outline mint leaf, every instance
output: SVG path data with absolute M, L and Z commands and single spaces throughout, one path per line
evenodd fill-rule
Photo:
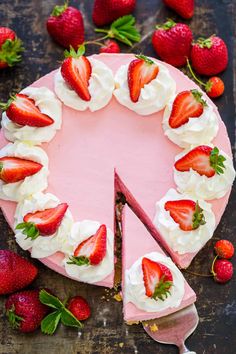
M 50 335 L 52 335 L 55 331 L 58 325 L 61 318 L 61 312 L 62 311 L 58 310 L 51 313 L 44 318 L 41 323 L 41 329 L 42 333 Z
M 64 325 L 67 326 L 81 328 L 83 327 L 82 323 L 71 313 L 68 309 L 64 308 L 61 313 L 61 320 Z
M 50 294 L 44 289 L 42 289 L 39 294 L 39 298 L 41 303 L 50 307 L 60 310 L 64 308 L 64 304 L 56 297 Z

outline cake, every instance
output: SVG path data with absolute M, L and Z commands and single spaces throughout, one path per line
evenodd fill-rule
M 178 139 L 185 142 L 176 144 L 176 139 L 169 134 L 170 128 L 166 118 L 170 112 L 166 110 L 163 118 L 163 109 L 169 110 L 177 95 L 187 90 L 191 96 L 193 91 L 200 89 L 176 68 L 155 59 L 147 59 L 157 69 L 150 81 L 145 84 L 138 96 L 135 91 L 133 98 L 129 94 L 128 76 L 129 64 L 135 60 L 144 60 L 131 54 L 100 54 L 84 59 L 82 64 L 69 59 L 62 64 L 62 68 L 54 71 L 43 77 L 24 90 L 15 98 L 19 103 L 27 101 L 27 105 L 36 105 L 33 111 L 39 122 L 37 127 L 19 124 L 11 116 L 15 103 L 3 115 L 0 139 L 1 156 L 9 141 L 12 147 L 18 144 L 18 140 L 33 153 L 27 155 L 30 161 L 37 162 L 33 154 L 36 144 L 47 154 L 49 161 L 49 174 L 46 188 L 45 184 L 19 195 L 14 199 L 6 196 L 1 202 L 1 207 L 8 223 L 16 233 L 16 239 L 20 246 L 32 252 L 32 256 L 39 258 L 45 265 L 64 275 L 80 281 L 113 288 L 114 278 L 114 200 L 117 192 L 123 192 L 128 203 L 153 236 L 166 250 L 178 267 L 187 267 L 193 258 L 213 234 L 215 228 L 219 222 L 227 204 L 234 175 L 234 171 L 231 165 L 223 193 L 207 202 L 207 207 L 214 215 L 208 235 L 195 251 L 183 248 L 180 253 L 165 237 L 156 221 L 156 207 L 171 188 L 184 192 L 180 183 L 176 184 L 175 160 L 183 153 L 179 145 L 187 149 L 186 153 L 193 148 L 190 137 L 184 139 L 185 132 L 179 132 Z M 203 111 L 202 115 L 210 114 L 214 130 L 207 140 L 202 139 L 201 144 L 212 144 L 220 149 L 231 163 L 232 153 L 226 129 L 215 106 L 210 99 L 200 92 L 209 107 L 209 113 Z M 54 213 L 61 204 L 67 204 L 68 208 L 61 217 L 58 228 L 49 238 L 38 235 L 33 240 L 24 240 L 22 235 L 35 233 L 30 224 L 24 225 L 25 220 L 34 220 L 39 215 Z M 65 65 L 72 65 L 72 71 L 80 65 L 85 65 L 90 76 L 89 87 L 84 87 L 83 98 L 79 97 L 74 88 L 66 82 Z M 97 242 L 102 243 L 104 249 L 98 263 L 93 263 L 91 253 L 95 250 Z M 191 190 L 187 190 L 190 199 L 197 200 Z M 136 257 L 136 250 L 126 257 Z M 188 120 L 194 137 L 193 124 Z M 61 227 L 64 231 L 58 235 L 57 232 Z M 1 188 L 8 184 L 2 181 Z M 18 201 L 18 206 L 14 203 L 8 200 Z M 201 129 L 203 136 L 206 126 Z M 19 155 L 21 159 L 25 156 Z M 18 186 L 14 184 L 17 191 Z

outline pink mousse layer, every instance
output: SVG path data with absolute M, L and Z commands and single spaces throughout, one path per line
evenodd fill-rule
M 112 229 L 114 225 L 114 168 L 137 201 L 134 207 L 144 222 L 149 221 L 151 229 L 155 228 L 152 222 L 155 212 L 155 204 L 171 187 L 175 187 L 173 176 L 173 169 L 174 157 L 182 150 L 163 135 L 162 124 L 161 125 L 163 112 L 143 117 L 120 105 L 114 97 L 105 108 L 93 113 L 89 111 L 80 112 L 63 105 L 63 123 L 62 128 L 51 142 L 42 146 L 48 154 L 50 171 L 48 191 L 54 194 L 63 202 L 68 202 L 75 220 L 91 219 L 100 221 Z M 103 54 L 94 56 L 109 66 L 115 73 L 120 66 L 129 62 L 134 58 L 132 54 Z M 166 64 L 177 85 L 177 91 L 198 87 L 178 70 Z M 215 107 L 220 123 L 220 131 L 214 143 L 231 156 L 231 149 L 226 129 Z M 16 203 L 1 201 L 1 206 L 8 223 L 12 228 Z M 41 261 L 54 270 L 65 275 L 64 270 L 61 265 L 61 256 L 57 254 Z M 212 202 L 217 221 L 219 222 L 227 204 L 228 196 Z M 38 87 L 45 86 L 54 91 L 54 71 L 35 82 L 31 86 Z M 169 249 L 170 254 L 180 266 L 185 267 L 190 263 L 195 254 L 181 256 Z M 107 279 L 96 284 L 112 287 L 113 283 L 113 273 Z M 166 243 L 156 230 L 152 236 Z M 0 147 L 6 145 L 6 141 L 1 134 L 0 139 Z
M 123 210 L 123 219 L 122 231 L 123 236 L 122 240 L 123 256 L 122 276 L 123 280 L 122 289 L 124 296 L 123 303 L 124 301 L 123 310 L 125 321 L 142 321 L 162 317 L 177 311 L 195 302 L 197 296 L 185 280 L 185 292 L 181 304 L 177 307 L 170 308 L 157 312 L 148 312 L 139 309 L 131 302 L 126 303 L 125 300 L 126 289 L 127 285 L 125 279 L 125 271 L 130 268 L 137 259 L 151 252 L 157 252 L 164 253 L 157 243 L 134 213 L 127 206 Z M 133 250 L 135 245 L 135 251 Z

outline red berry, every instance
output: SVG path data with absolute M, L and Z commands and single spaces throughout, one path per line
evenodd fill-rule
M 220 37 L 212 36 L 208 38 L 200 38 L 193 44 L 191 52 L 191 58 L 192 66 L 199 74 L 209 76 L 217 75 L 218 74 L 226 69 L 228 62 L 228 52 L 227 47 L 224 41 Z
M 120 53 L 120 48 L 117 42 L 113 40 L 107 40 L 106 42 L 105 40 L 104 46 L 101 47 L 99 52 L 102 53 Z
M 218 77 L 213 77 L 209 79 L 206 84 L 206 91 L 209 97 L 214 98 L 221 96 L 224 92 L 225 87 L 224 86 L 224 82 Z
M 222 258 L 229 259 L 234 255 L 234 247 L 232 243 L 230 241 L 226 240 L 220 240 L 218 241 L 217 241 L 214 248 L 217 255 Z
M 164 0 L 165 5 L 169 7 L 182 17 L 186 19 L 189 19 L 193 17 L 194 11 L 194 0 Z
M 231 279 L 233 275 L 233 266 L 231 262 L 227 260 L 220 259 L 215 261 L 213 270 L 214 278 L 215 281 L 221 283 L 225 283 Z
M 79 296 L 75 296 L 70 299 L 67 306 L 68 310 L 80 321 L 85 320 L 89 318 L 91 314 L 91 310 L 89 305 L 88 303 L 83 297 Z
M 22 43 L 20 39 L 18 39 L 15 32 L 9 28 L 5 27 L 0 27 L 0 69 L 13 66 L 19 62 L 21 61 L 21 56 L 20 54 L 23 50 Z
M 152 41 L 153 46 L 156 52 L 160 57 L 164 61 L 174 66 L 179 67 L 183 66 L 187 63 L 187 58 L 190 56 L 192 39 L 193 39 L 191 29 L 185 24 L 180 23 L 176 23 L 172 20 L 168 20 L 167 22 L 162 25 L 158 25 L 156 30 L 153 34 Z

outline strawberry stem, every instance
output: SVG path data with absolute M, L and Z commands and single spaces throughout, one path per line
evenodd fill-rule
M 216 274 L 214 270 L 214 266 L 216 261 L 218 257 L 218 255 L 216 255 L 212 263 L 211 270 L 211 271 L 212 274 L 215 278 Z
M 186 269 L 183 269 L 183 271 L 192 275 L 204 277 L 211 277 L 214 275 L 210 274 L 202 274 L 195 272 L 190 271 Z
M 93 41 L 88 41 L 84 42 L 84 45 L 94 44 L 95 45 L 102 46 L 100 47 L 104 46 L 104 44 L 99 42 L 96 40 L 91 40 Z M 105 36 L 104 38 L 106 38 Z
M 206 84 L 199 79 L 194 72 L 192 68 L 188 59 L 187 57 L 187 66 L 192 76 L 195 80 L 197 82 L 201 85 L 205 87 L 206 87 Z

